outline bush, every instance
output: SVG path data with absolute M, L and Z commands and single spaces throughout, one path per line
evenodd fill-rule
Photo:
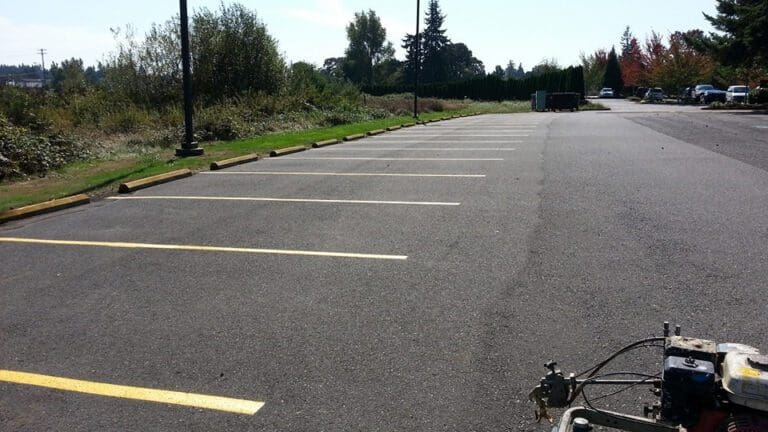
M 750 91 L 749 96 L 749 102 L 753 104 L 768 104 L 768 88 L 761 88 Z
M 66 163 L 88 158 L 90 153 L 83 143 L 58 135 L 46 136 L 37 134 L 26 128 L 12 125 L 5 116 L 0 115 L 0 179 L 22 175 L 45 174 L 51 170 L 61 167 Z
M 109 133 L 130 133 L 150 126 L 152 122 L 150 115 L 147 111 L 141 110 L 133 106 L 129 106 L 117 111 L 106 113 L 102 119 L 101 124 L 104 130 Z

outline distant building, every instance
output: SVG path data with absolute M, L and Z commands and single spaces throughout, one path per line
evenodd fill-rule
M 8 85 L 22 88 L 39 89 L 43 88 L 46 84 L 46 80 L 38 79 L 13 79 L 5 82 L 5 85 Z

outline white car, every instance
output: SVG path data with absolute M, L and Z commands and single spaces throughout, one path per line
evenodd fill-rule
M 747 96 L 749 92 L 749 88 L 746 86 L 729 86 L 726 92 L 726 101 L 728 102 L 745 103 L 747 100 Z
M 599 95 L 600 98 L 613 98 L 614 94 L 613 89 L 609 88 L 604 88 L 600 90 Z

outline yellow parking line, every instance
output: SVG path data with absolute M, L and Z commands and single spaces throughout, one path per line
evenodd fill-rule
M 5 370 L 0 370 L 0 381 L 9 383 L 34 386 L 101 396 L 177 405 L 248 415 L 253 415 L 265 405 L 261 402 L 206 395 L 109 384 L 21 372 Z
M 138 243 L 110 242 L 84 241 L 53 240 L 22 238 L 0 237 L 0 243 L 13 243 L 36 244 L 71 246 L 82 246 L 131 249 L 150 249 L 171 250 L 217 252 L 263 254 L 269 254 L 326 257 L 389 260 L 406 260 L 408 256 L 350 253 L 270 249 L 242 248 L 225 247 L 181 245 Z

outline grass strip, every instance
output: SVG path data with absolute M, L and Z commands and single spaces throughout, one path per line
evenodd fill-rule
M 186 168 L 195 171 L 208 169 L 211 163 L 252 153 L 266 155 L 275 150 L 330 140 L 411 123 L 414 119 L 407 115 L 345 125 L 301 131 L 281 132 L 245 139 L 204 144 L 205 154 L 199 157 L 187 158 L 175 158 L 172 149 L 157 150 L 141 156 L 134 155 L 114 160 L 93 160 L 73 163 L 44 177 L 4 183 L 0 184 L 0 212 L 19 207 L 86 192 L 94 198 L 117 193 L 118 184 Z M 448 115 L 461 115 L 471 113 L 517 113 L 530 111 L 530 104 L 526 102 L 506 102 L 502 103 L 474 103 L 467 109 L 458 111 L 425 113 L 420 115 L 421 122 L 442 118 Z

